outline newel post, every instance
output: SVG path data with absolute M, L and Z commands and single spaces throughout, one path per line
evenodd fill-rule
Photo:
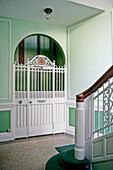
M 75 117 L 75 159 L 82 160 L 85 158 L 85 111 L 84 104 L 84 100 L 77 100 L 76 104 Z

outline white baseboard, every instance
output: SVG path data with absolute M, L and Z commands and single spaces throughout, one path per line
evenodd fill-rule
M 68 134 L 75 136 L 75 127 L 66 127 L 65 132 Z
M 0 142 L 11 141 L 9 140 L 14 140 L 14 134 L 12 133 L 1 133 L 0 136 Z

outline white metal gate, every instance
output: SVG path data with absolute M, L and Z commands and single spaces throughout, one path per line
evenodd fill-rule
M 23 65 L 21 63 L 21 65 L 14 63 L 15 83 L 15 134 L 15 138 L 32 136 L 39 135 L 54 133 L 64 132 L 65 130 L 65 101 L 66 93 L 65 84 L 66 75 L 65 77 L 66 68 L 64 67 L 57 67 L 54 62 L 52 63 L 46 56 L 38 55 L 40 56 L 35 56 L 32 60 L 27 62 L 27 64 Z

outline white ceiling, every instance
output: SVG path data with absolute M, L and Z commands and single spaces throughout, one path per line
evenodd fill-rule
M 69 0 L 67 1 L 78 3 L 83 5 L 88 6 L 99 9 L 105 10 L 110 7 L 113 3 L 113 0 Z
M 113 0 L 0 0 L 0 16 L 12 17 L 15 18 L 24 19 L 41 22 L 44 23 L 48 23 L 66 26 L 68 26 L 87 18 L 98 14 L 109 7 L 113 4 Z M 47 21 L 44 16 L 44 9 L 47 7 L 52 8 L 53 10 L 53 12 L 51 20 Z

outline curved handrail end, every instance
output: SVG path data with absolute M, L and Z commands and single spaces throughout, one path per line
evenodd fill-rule
M 76 95 L 76 102 L 84 102 L 84 99 L 90 95 L 94 92 L 99 88 L 101 87 L 103 83 L 104 83 L 110 78 L 113 76 L 113 65 L 98 79 L 90 88 L 89 88 L 85 91 L 80 94 Z

